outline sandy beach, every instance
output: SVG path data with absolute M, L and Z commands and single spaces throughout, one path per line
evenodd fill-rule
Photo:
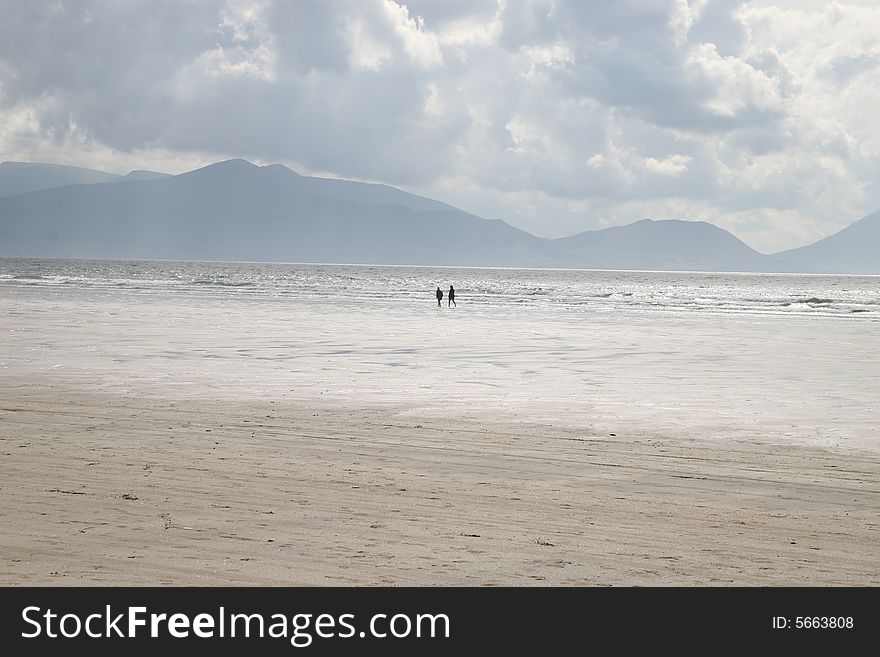
M 406 419 L 382 409 L 310 405 L 273 400 L 251 403 L 138 399 L 84 391 L 5 389 L 0 416 L 3 585 L 223 585 L 880 585 L 880 529 L 877 516 L 880 458 L 873 454 L 745 443 L 683 445 L 645 435 L 594 435 L 549 426 Z
M 869 392 L 878 386 L 876 363 L 864 356 L 876 343 L 875 322 L 819 317 L 619 310 L 556 311 L 550 304 L 507 307 L 466 297 L 480 283 L 463 281 L 459 310 L 377 300 L 366 310 L 348 278 L 340 293 L 309 298 L 276 296 L 278 282 L 261 288 L 181 286 L 113 278 L 105 284 L 64 277 L 8 281 L 0 291 L 0 561 L 1 585 L 756 585 L 880 585 L 880 456 L 877 421 Z M 317 269 L 303 272 L 331 291 L 335 279 Z M 415 280 L 436 274 L 404 271 Z

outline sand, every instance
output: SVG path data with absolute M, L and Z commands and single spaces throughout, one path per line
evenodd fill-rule
M 676 440 L 622 429 L 614 435 L 526 422 L 417 418 L 401 409 L 273 398 L 235 400 L 152 395 L 119 394 L 95 388 L 67 387 L 36 377 L 5 386 L 0 401 L 0 584 L 5 585 L 851 585 L 880 585 L 880 455 L 874 452 L 762 443 L 758 440 Z
M 455 311 L 378 301 L 366 308 L 357 296 L 296 301 L 274 296 L 274 288 L 244 292 L 96 287 L 81 283 L 29 283 L 0 285 L 0 585 L 53 585 L 879 585 L 880 573 L 880 427 L 871 395 L 880 385 L 875 358 L 876 323 L 836 318 L 658 312 L 591 313 L 537 308 L 474 307 L 464 296 Z

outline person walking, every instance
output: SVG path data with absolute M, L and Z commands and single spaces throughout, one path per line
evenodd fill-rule
M 454 289 L 452 285 L 450 285 L 448 295 L 448 306 L 456 306 L 457 308 L 455 301 L 455 293 Z
M 441 289 L 438 287 L 436 291 L 436 297 L 437 299 L 438 307 L 441 307 L 441 301 L 443 297 L 443 293 Z

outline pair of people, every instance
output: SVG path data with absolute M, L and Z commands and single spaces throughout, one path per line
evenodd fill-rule
M 455 295 L 454 286 L 450 285 L 448 293 L 448 306 L 457 306 L 455 302 Z M 439 307 L 441 306 L 441 302 L 443 298 L 443 294 L 442 290 L 438 287 L 436 291 L 436 295 L 438 306 Z

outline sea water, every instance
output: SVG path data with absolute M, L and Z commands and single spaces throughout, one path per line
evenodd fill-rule
M 575 427 L 592 434 L 618 437 L 728 439 L 807 443 L 836 448 L 880 450 L 880 349 L 880 277 L 567 270 L 452 268 L 344 265 L 0 259 L 0 384 L 87 387 L 135 395 L 208 397 L 225 399 L 282 398 L 351 406 L 383 405 L 409 415 L 453 420 L 528 422 Z M 457 307 L 447 307 L 449 284 L 455 285 Z M 434 296 L 437 286 L 445 292 L 441 307 Z

